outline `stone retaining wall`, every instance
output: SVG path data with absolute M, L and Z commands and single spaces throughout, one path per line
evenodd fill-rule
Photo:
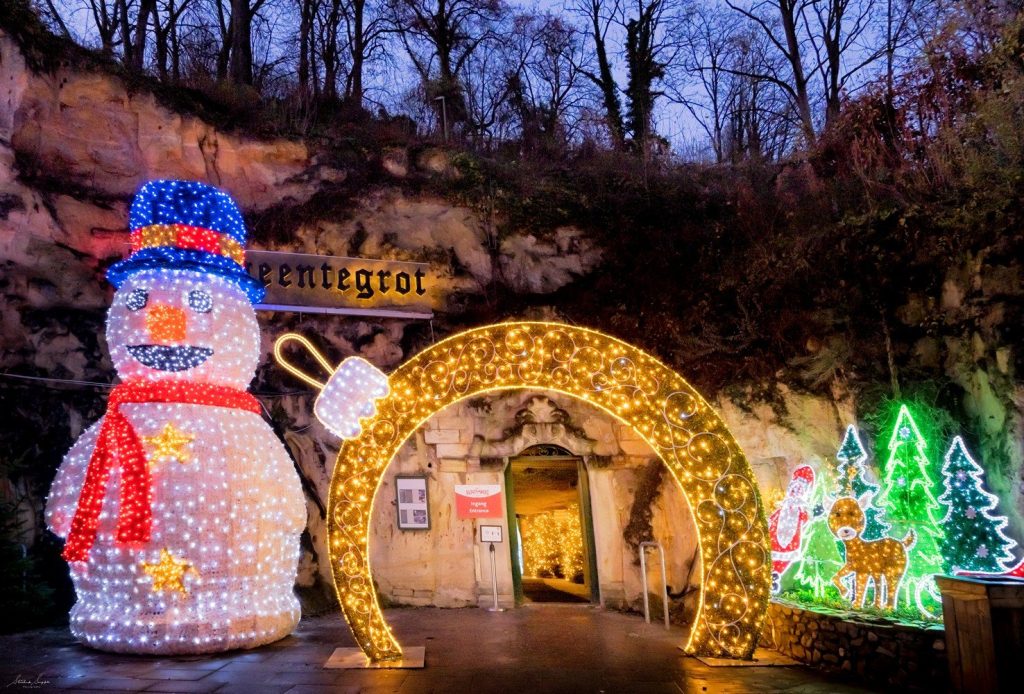
M 773 648 L 788 656 L 831 674 L 845 675 L 854 680 L 885 688 L 902 687 L 932 691 L 946 691 L 948 680 L 944 632 L 940 625 L 921 627 L 867 618 L 855 613 L 824 609 L 814 611 L 786 603 L 773 603 L 769 605 L 768 617 L 762 636 L 762 645 Z

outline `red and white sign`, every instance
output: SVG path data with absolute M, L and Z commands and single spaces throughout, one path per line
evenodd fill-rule
M 504 515 L 501 500 L 501 485 L 455 485 L 457 518 L 461 519 L 480 518 L 499 518 Z

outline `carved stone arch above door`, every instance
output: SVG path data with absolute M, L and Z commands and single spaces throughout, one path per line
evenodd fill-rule
M 532 394 L 525 399 L 521 408 L 515 413 L 514 420 L 500 439 L 486 440 L 480 436 L 476 436 L 470 449 L 470 456 L 477 458 L 503 458 L 517 456 L 531 446 L 552 445 L 565 449 L 573 455 L 585 458 L 593 455 L 597 441 L 588 437 L 583 429 L 573 423 L 567 410 L 560 407 L 555 400 L 545 394 Z

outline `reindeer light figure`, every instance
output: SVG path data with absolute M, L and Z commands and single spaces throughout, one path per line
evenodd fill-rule
M 872 497 L 869 491 L 857 499 L 850 497 L 841 497 L 834 502 L 828 517 L 828 525 L 833 534 L 845 544 L 846 562 L 833 578 L 832 582 L 844 596 L 849 595 L 850 602 L 857 608 L 863 607 L 869 582 L 874 583 L 875 607 L 895 609 L 897 600 L 899 585 L 903 578 L 908 564 L 907 551 L 915 544 L 916 533 L 911 528 L 902 541 L 891 538 L 884 538 L 868 541 L 860 538 L 866 524 L 864 510 Z M 852 594 L 843 581 L 853 575 Z

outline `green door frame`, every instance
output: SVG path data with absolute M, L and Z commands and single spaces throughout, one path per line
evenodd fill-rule
M 600 590 L 598 578 L 596 555 L 596 548 L 589 482 L 588 469 L 584 459 L 578 458 L 578 488 L 580 499 L 581 519 L 584 532 L 584 546 L 588 568 L 586 575 L 592 603 L 600 605 Z
M 519 540 L 518 523 L 515 512 L 515 501 L 512 465 L 510 461 L 506 461 L 504 477 L 507 513 L 508 540 L 511 556 L 511 565 L 515 606 L 521 606 L 525 600 L 522 578 L 522 568 L 519 563 Z

